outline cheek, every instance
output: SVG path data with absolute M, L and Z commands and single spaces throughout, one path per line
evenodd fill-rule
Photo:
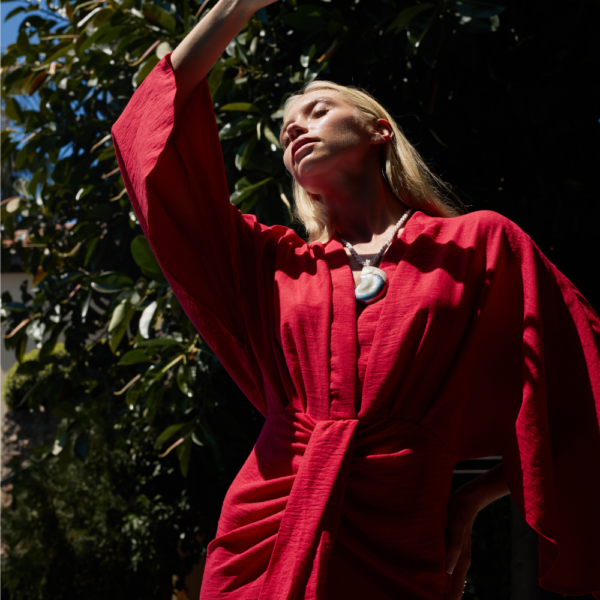
M 368 143 L 364 128 L 361 122 L 353 115 L 333 120 L 328 123 L 324 123 L 324 129 L 326 133 L 327 140 L 335 147 L 339 149 L 347 148 L 348 149 L 363 145 Z

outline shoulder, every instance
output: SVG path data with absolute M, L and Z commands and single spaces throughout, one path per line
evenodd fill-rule
M 446 226 L 458 232 L 467 234 L 478 235 L 517 234 L 523 234 L 523 231 L 514 222 L 497 212 L 486 210 L 481 210 L 456 217 L 445 219 Z
M 425 217 L 431 221 L 430 225 L 436 230 L 436 238 L 450 239 L 462 245 L 476 246 L 492 244 L 507 240 L 511 245 L 526 243 L 531 239 L 516 223 L 496 212 L 487 210 L 482 210 L 455 217 L 446 218 L 440 217 Z

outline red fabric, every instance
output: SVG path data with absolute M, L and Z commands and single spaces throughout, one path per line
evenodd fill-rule
M 451 577 L 445 573 L 444 527 L 453 467 L 460 460 L 502 453 L 512 494 L 529 523 L 540 533 L 540 582 L 548 590 L 574 595 L 600 591 L 600 483 L 600 395 L 600 321 L 577 291 L 513 222 L 487 210 L 452 219 L 432 218 L 417 211 L 385 256 L 383 267 L 390 274 L 390 290 L 377 304 L 357 314 L 348 259 L 339 240 L 309 246 L 285 227 L 264 227 L 230 205 L 219 142 L 208 86 L 203 82 L 187 106 L 175 112 L 176 82 L 168 60 L 161 61 L 136 93 L 113 130 L 118 159 L 134 209 L 165 274 L 191 320 L 253 404 L 267 417 L 257 444 L 226 495 L 216 539 L 210 543 L 201 599 L 263 600 L 347 598 L 437 600 L 450 597 Z

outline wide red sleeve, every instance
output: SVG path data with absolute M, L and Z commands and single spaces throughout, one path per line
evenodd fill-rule
M 528 236 L 514 225 L 507 232 L 511 247 L 520 265 L 523 299 L 522 375 L 522 403 L 510 437 L 503 453 L 503 460 L 512 496 L 529 524 L 539 533 L 539 577 L 542 587 L 558 593 L 573 595 L 592 593 L 600 599 L 600 321 L 587 302 L 569 280 L 550 263 Z
M 136 215 L 164 273 L 190 319 L 244 392 L 263 414 L 267 413 L 260 358 L 268 354 L 270 345 L 269 300 L 272 290 L 277 242 L 287 231 L 281 227 L 269 228 L 259 225 L 253 217 L 243 215 L 230 203 L 219 138 L 207 80 L 201 83 L 186 106 L 176 108 L 177 83 L 168 57 L 163 58 L 141 85 L 112 129 L 113 138 L 120 169 Z

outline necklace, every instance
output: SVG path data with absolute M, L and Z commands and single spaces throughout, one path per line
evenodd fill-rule
M 406 221 L 412 212 L 412 209 L 408 209 L 395 226 L 392 232 L 378 253 L 374 258 L 363 260 L 350 243 L 340 237 L 341 240 L 350 251 L 356 259 L 363 267 L 360 276 L 360 283 L 355 289 L 355 298 L 360 301 L 368 304 L 377 300 L 385 294 L 388 285 L 387 276 L 384 271 L 376 267 L 376 266 L 385 253 L 400 228 Z

